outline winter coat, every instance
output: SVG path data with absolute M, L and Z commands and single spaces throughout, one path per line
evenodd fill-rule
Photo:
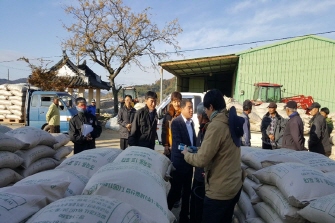
M 331 147 L 329 139 L 329 135 L 327 130 L 327 126 L 325 118 L 319 113 L 317 113 L 311 120 L 310 136 L 309 139 L 308 143 L 309 151 L 318 153 L 326 155 L 325 154 L 330 151 L 331 151 Z
M 276 148 L 280 148 L 282 145 L 282 138 L 284 133 L 287 120 L 285 119 L 276 112 L 276 116 L 275 114 L 276 120 L 276 124 L 274 127 L 274 133 Z M 272 120 L 268 111 L 263 117 L 261 124 L 262 140 L 265 143 L 271 145 L 270 140 L 268 135 L 270 135 L 271 128 L 271 124 Z
M 242 139 L 242 145 L 245 146 L 251 146 L 251 141 L 250 143 L 251 138 L 250 125 L 249 116 L 243 112 L 241 115 L 245 120 L 244 124 L 243 125 L 243 129 L 244 133 Z
M 200 148 L 197 153 L 187 153 L 184 158 L 190 164 L 197 167 L 205 167 L 205 186 L 206 196 L 211 199 L 220 200 L 228 200 L 233 199 L 242 187 L 242 172 L 240 164 L 240 160 L 241 152 L 240 148 L 235 145 L 231 136 L 228 124 L 228 114 L 226 109 L 216 115 L 208 125 L 205 136 Z
M 96 116 L 96 106 L 94 105 L 89 105 L 87 108 L 87 113 L 89 113 L 95 116 Z
M 46 115 L 46 122 L 49 124 L 47 125 L 59 126 L 60 124 L 60 112 L 58 106 L 56 104 L 52 103 L 50 106 L 48 111 Z
M 118 113 L 117 122 L 120 126 L 120 131 L 119 129 L 120 137 L 120 138 L 124 139 L 128 139 L 130 131 L 126 128 L 126 125 L 130 123 L 134 120 L 135 112 L 136 114 L 136 108 L 135 110 L 132 106 L 129 110 L 126 106 L 123 106 L 119 111 Z
M 74 154 L 76 154 L 82 151 L 95 148 L 95 139 L 99 137 L 102 131 L 102 129 L 97 120 L 96 117 L 89 113 L 85 112 L 86 113 L 78 112 L 77 114 L 72 117 L 69 123 L 69 135 L 71 140 L 74 144 Z M 93 126 L 93 130 L 90 134 L 93 139 L 89 141 L 85 139 L 83 134 L 82 133 L 82 129 L 84 124 L 88 124 Z
M 129 146 L 139 146 L 154 149 L 155 145 L 155 141 L 157 137 L 157 119 L 158 121 L 156 110 L 153 111 L 153 119 L 151 122 L 150 117 L 149 110 L 147 106 L 144 107 L 136 111 L 133 122 L 132 123 L 131 130 L 130 134 L 128 138 L 128 142 Z
M 180 115 L 180 110 L 176 112 L 172 104 L 171 105 L 170 103 L 168 112 L 165 114 L 162 125 L 162 131 L 161 135 L 162 145 L 171 147 L 172 145 L 172 139 L 171 126 L 172 120 Z
M 304 126 L 302 120 L 300 116 L 297 112 L 295 112 L 290 115 L 290 119 L 288 120 L 284 131 L 282 143 L 282 148 L 287 148 L 299 151 L 301 151 L 305 150 L 304 144 L 305 142 L 304 134 L 303 129 L 304 131 Z

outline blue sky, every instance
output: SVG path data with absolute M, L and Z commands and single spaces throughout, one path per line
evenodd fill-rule
M 182 34 L 177 37 L 181 50 L 188 50 L 242 43 L 317 33 L 335 30 L 335 0 L 247 0 L 243 1 L 213 0 L 124 0 L 125 4 L 129 6 L 135 11 L 140 11 L 147 7 L 151 7 L 151 19 L 161 27 L 167 22 L 177 18 L 183 30 Z M 30 71 L 26 63 L 15 60 L 23 56 L 31 59 L 44 57 L 50 59 L 50 67 L 60 60 L 62 54 L 61 41 L 70 35 L 62 26 L 62 22 L 69 24 L 73 22 L 72 17 L 64 13 L 64 5 L 76 1 L 66 0 L 0 0 L 0 78 L 7 78 L 8 69 L 11 80 L 28 76 Z M 150 69 L 144 72 L 133 65 L 122 71 L 116 79 L 116 84 L 130 85 L 152 83 L 160 78 L 159 71 Z M 163 61 L 176 60 L 228 54 L 272 43 L 272 42 L 189 52 L 184 52 L 182 58 L 172 54 Z M 93 71 L 102 76 L 103 80 L 107 81 L 107 72 L 98 65 L 91 62 L 87 57 L 87 62 Z M 335 39 L 335 33 L 320 35 L 327 38 Z M 171 50 L 168 46 L 158 45 L 157 50 Z M 143 58 L 141 62 L 145 65 L 149 63 L 148 58 Z M 172 78 L 171 74 L 164 72 L 164 78 Z

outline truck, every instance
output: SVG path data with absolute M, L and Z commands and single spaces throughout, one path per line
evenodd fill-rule
M 203 102 L 203 100 L 205 93 L 185 92 L 180 92 L 182 96 L 183 99 L 190 99 L 193 103 L 193 118 L 192 118 L 194 125 L 196 135 L 198 135 L 199 128 L 199 124 L 197 116 L 197 107 L 200 102 Z M 168 110 L 169 105 L 171 102 L 171 94 L 170 94 L 165 98 L 164 98 L 157 108 L 158 119 L 157 128 L 157 134 L 158 140 L 156 144 L 162 145 L 161 135 L 162 131 L 162 125 L 164 118 L 164 117 Z
M 289 97 L 282 97 L 281 94 L 282 90 L 281 89 L 283 85 L 273 83 L 261 82 L 260 83 L 256 83 L 254 84 L 255 88 L 252 102 L 256 105 L 260 105 L 262 103 L 274 102 L 279 103 L 286 103 L 289 101 L 296 101 L 298 106 L 298 108 L 306 110 L 314 101 L 313 96 L 297 95 Z
M 45 91 L 33 90 L 27 90 L 25 108 L 26 108 L 25 125 L 43 129 L 43 130 L 48 131 L 49 127 L 46 121 L 46 114 L 53 100 L 54 95 L 59 97 L 60 123 L 60 131 L 63 133 L 68 133 L 69 129 L 69 121 L 77 112 L 75 105 L 75 99 L 71 95 L 66 92 Z
M 72 117 L 77 113 L 75 106 L 75 99 L 71 95 L 66 92 L 47 91 L 43 91 L 34 89 L 27 89 L 25 98 L 22 102 L 22 107 L 24 107 L 23 118 L 18 120 L 12 119 L 4 119 L 0 120 L 0 124 L 19 124 L 27 126 L 30 126 L 42 129 L 46 131 L 50 129 L 46 120 L 46 114 L 53 100 L 54 95 L 59 97 L 60 123 L 60 131 L 63 133 L 68 133 L 69 129 L 69 122 Z
M 119 108 L 120 108 L 125 104 L 124 99 L 126 95 L 130 95 L 132 98 L 133 106 L 140 101 L 138 99 L 138 94 L 136 88 L 134 87 L 123 87 L 121 90 L 121 97 L 122 97 L 119 103 Z

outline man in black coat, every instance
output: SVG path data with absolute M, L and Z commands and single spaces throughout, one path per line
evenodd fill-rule
M 78 113 L 72 117 L 69 123 L 69 135 L 71 140 L 74 144 L 74 155 L 85 150 L 91 149 L 95 148 L 95 139 L 99 137 L 102 131 L 102 129 L 97 120 L 95 116 L 91 114 L 86 111 L 86 101 L 84 97 L 80 97 L 76 99 L 76 106 Z M 88 129 L 91 128 L 87 133 L 85 129 Z
M 321 107 L 319 103 L 315 102 L 314 102 L 308 109 L 313 117 L 310 122 L 310 135 L 308 143 L 309 151 L 318 153 L 329 156 L 331 153 L 331 146 L 329 140 L 329 135 L 327 130 L 327 126 L 325 118 L 320 114 L 319 110 Z
M 128 146 L 128 139 L 131 128 L 131 124 L 134 119 L 134 116 L 136 112 L 136 109 L 133 108 L 131 102 L 132 104 L 132 99 L 131 95 L 126 95 L 124 99 L 125 102 L 123 107 L 121 108 L 120 109 L 118 113 L 117 122 L 120 126 L 120 131 L 119 129 L 120 137 L 120 148 L 123 150 L 127 148 Z
M 155 107 L 157 102 L 157 93 L 150 91 L 148 91 L 145 96 L 145 100 L 146 106 L 138 110 L 137 110 L 133 121 L 131 125 L 131 131 L 129 136 L 128 141 L 129 146 L 137 146 L 146 147 L 154 150 L 155 145 L 155 141 L 157 137 L 157 121 L 158 119 Z
M 303 129 L 304 131 L 304 126 L 301 118 L 298 112 L 297 111 L 297 103 L 294 101 L 288 101 L 285 107 L 286 111 L 286 113 L 289 117 L 289 119 L 286 125 L 283 136 L 282 144 L 282 148 L 287 148 L 299 151 L 303 151 L 306 150 L 304 146 L 305 141 L 304 134 Z
M 184 156 L 178 148 L 181 143 L 188 146 L 196 146 L 196 136 L 194 128 L 194 124 L 191 118 L 193 117 L 193 103 L 188 99 L 183 99 L 180 106 L 181 108 L 181 114 L 171 122 L 172 139 L 171 160 L 176 170 L 171 173 L 171 188 L 167 197 L 168 207 L 171 210 L 176 202 L 182 198 L 181 209 L 179 216 L 179 223 L 190 222 L 188 217 L 189 213 L 190 200 L 191 188 L 193 172 L 193 167 L 185 161 Z

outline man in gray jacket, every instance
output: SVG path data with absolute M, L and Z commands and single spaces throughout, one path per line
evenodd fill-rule
M 282 144 L 282 139 L 286 124 L 287 121 L 281 116 L 276 112 L 277 105 L 275 102 L 271 102 L 268 107 L 268 112 L 264 115 L 261 123 L 262 141 L 262 148 L 265 149 L 276 149 L 281 148 Z
M 299 151 L 303 151 L 306 150 L 304 146 L 305 141 L 303 129 L 303 123 L 301 118 L 298 112 L 297 111 L 297 103 L 294 101 L 288 101 L 285 107 L 286 111 L 286 113 L 289 117 L 289 119 L 286 125 L 283 136 L 282 144 L 282 148 L 287 148 Z
M 314 102 L 308 109 L 313 117 L 310 122 L 310 135 L 308 143 L 309 151 L 318 153 L 329 156 L 331 153 L 331 146 L 329 140 L 329 135 L 327 130 L 327 126 L 325 118 L 320 114 L 319 110 L 321 107 L 320 103 Z

